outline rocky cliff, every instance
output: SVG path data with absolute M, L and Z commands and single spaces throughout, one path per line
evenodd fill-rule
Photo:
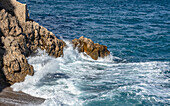
M 11 84 L 18 82 L 23 81 L 25 77 L 27 74 L 32 75 L 33 75 L 34 71 L 32 66 L 28 64 L 26 57 L 37 50 L 38 47 L 42 49 L 45 49 L 49 54 L 49 55 L 57 57 L 61 56 L 63 53 L 63 49 L 65 45 L 65 43 L 61 40 L 57 39 L 55 35 L 51 32 L 50 32 L 45 28 L 41 26 L 37 23 L 33 21 L 29 21 L 23 22 L 18 21 L 16 17 L 10 14 L 4 9 L 3 8 L 0 12 L 0 18 L 1 42 L 1 66 L 3 70 L 4 75 L 6 76 L 6 80 Z
M 23 20 L 18 20 L 23 17 L 21 15 L 18 19 L 18 15 L 20 12 L 12 11 L 10 8 L 10 11 L 2 6 L 3 5 L 1 1 L 0 2 L 0 84 L 5 86 L 6 85 L 13 84 L 16 82 L 24 81 L 26 75 L 33 75 L 34 71 L 33 66 L 29 64 L 26 58 L 27 57 L 36 52 L 37 48 L 40 48 L 46 51 L 50 56 L 59 57 L 63 55 L 63 49 L 66 45 L 65 42 L 57 38 L 53 33 L 49 31 L 45 28 L 41 26 L 37 23 L 33 21 Z M 95 61 L 99 57 L 103 57 L 109 55 L 110 53 L 107 49 L 107 47 L 102 45 L 96 44 L 91 40 L 83 37 L 82 37 L 78 39 L 74 39 L 72 42 L 75 48 L 77 48 L 81 52 L 86 52 L 86 54 L 91 56 Z M 17 0 L 8 0 L 6 1 L 11 1 L 15 2 Z M 27 12 L 27 9 L 24 11 Z M 14 12 L 14 14 L 10 14 L 13 13 Z

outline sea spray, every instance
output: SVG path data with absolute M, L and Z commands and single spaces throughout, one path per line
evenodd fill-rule
M 39 49 L 37 55 L 32 57 L 28 58 L 29 63 L 33 65 L 35 70 L 34 76 L 27 76 L 24 82 L 14 84 L 12 87 L 15 91 L 22 91 L 29 94 L 33 96 L 44 98 L 47 100 L 41 105 L 53 105 L 51 106 L 59 105 L 57 106 L 64 105 L 74 106 L 89 105 L 113 105 L 111 104 L 119 105 L 123 105 L 142 104 L 149 103 L 153 104 L 170 103 L 164 98 L 168 98 L 170 95 L 166 92 L 170 92 L 170 88 L 165 88 L 169 82 L 166 72 L 167 69 L 169 69 L 169 62 L 147 62 L 131 63 L 117 62 L 113 61 L 113 57 L 104 59 L 100 59 L 96 61 L 87 56 L 82 53 L 78 53 L 78 51 L 74 50 L 71 44 L 66 40 L 68 47 L 64 49 L 64 57 L 54 58 L 49 56 L 43 51 Z M 121 102 L 120 100 L 125 101 Z

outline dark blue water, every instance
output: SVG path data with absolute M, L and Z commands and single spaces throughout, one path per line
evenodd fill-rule
M 61 68 L 59 72 L 64 73 L 64 76 L 68 74 L 68 76 L 65 80 L 73 77 L 77 79 L 72 80 L 74 86 L 76 86 L 81 93 L 79 94 L 75 94 L 79 101 L 83 101 L 83 105 L 93 106 L 98 105 L 96 106 L 126 105 L 170 105 L 170 0 L 17 0 L 28 5 L 30 16 L 30 18 L 42 25 L 54 33 L 57 37 L 70 40 L 84 36 L 93 40 L 94 42 L 106 45 L 113 55 L 114 56 L 126 61 L 128 63 L 118 63 L 117 65 L 112 63 L 102 64 L 91 61 L 90 65 L 87 60 L 77 59 L 76 61 L 71 59 L 59 66 Z M 80 69 L 87 71 L 90 70 L 97 70 L 93 73 L 90 74 L 93 76 L 85 75 L 82 77 L 81 75 L 84 71 L 80 73 L 76 71 Z M 77 60 L 83 61 L 85 62 L 73 67 L 72 65 L 78 64 Z M 55 80 L 55 74 L 46 74 Z M 67 104 L 66 102 L 62 102 L 60 101 L 58 105 Z M 70 68 L 69 73 L 62 71 L 67 69 Z M 49 79 L 45 77 L 42 82 Z M 76 76 L 75 75 L 76 72 L 81 76 Z M 59 83 L 58 82 L 51 85 L 52 86 Z M 62 61 L 65 61 L 69 58 L 66 58 Z M 82 79 L 81 81 L 77 80 Z
M 109 49 L 114 55 L 132 62 L 139 61 L 170 61 L 170 1 L 168 0 L 108 0 L 28 0 L 23 3 L 27 3 L 30 11 L 30 17 L 40 24 L 44 26 L 54 33 L 57 37 L 61 36 L 66 39 L 70 39 L 79 38 L 80 36 L 84 36 L 90 38 L 94 41 L 104 45 L 107 45 Z M 18 0 L 23 1 L 25 0 Z

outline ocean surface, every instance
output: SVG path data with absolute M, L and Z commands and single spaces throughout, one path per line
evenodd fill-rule
M 25 81 L 21 83 L 17 83 L 12 86 L 16 92 L 20 90 L 33 96 L 44 98 L 46 99 L 42 106 L 130 106 L 135 105 L 144 106 L 153 105 L 166 106 L 170 105 L 170 0 L 17 0 L 28 5 L 30 16 L 30 18 L 34 20 L 54 33 L 58 38 L 63 39 L 69 47 L 64 49 L 64 57 L 54 58 L 47 55 L 45 51 L 39 50 L 37 55 L 32 57 L 28 57 L 29 63 L 33 65 L 35 70 L 35 76 L 27 76 Z M 91 39 L 96 43 L 106 45 L 111 52 L 111 55 L 103 59 L 93 60 L 89 57 L 83 55 L 83 53 L 79 53 L 75 50 L 73 50 L 72 46 L 68 41 L 78 37 L 83 36 Z

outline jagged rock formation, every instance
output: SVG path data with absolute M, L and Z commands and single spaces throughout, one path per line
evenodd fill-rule
M 33 75 L 34 71 L 32 66 L 28 64 L 26 57 L 28 56 L 35 51 L 38 47 L 42 49 L 44 49 L 52 56 L 59 57 L 64 54 L 63 53 L 63 49 L 65 45 L 65 43 L 61 40 L 57 39 L 55 35 L 51 32 L 50 32 L 45 28 L 41 26 L 37 23 L 33 21 L 22 22 L 18 21 L 16 17 L 11 15 L 3 9 L 0 12 L 0 28 L 2 33 L 1 38 L 2 43 L 3 47 L 0 48 L 2 48 L 6 51 L 1 60 L 3 59 L 3 72 L 6 77 L 7 81 L 11 84 L 18 82 L 23 81 L 26 75 Z
M 100 57 L 105 58 L 103 57 L 110 55 L 110 52 L 108 51 L 106 46 L 98 44 L 99 43 L 95 43 L 90 39 L 84 38 L 83 36 L 78 39 L 76 39 L 72 40 L 72 42 L 74 46 L 74 48 L 78 48 L 79 53 L 80 52 L 84 52 L 92 58 L 92 59 L 97 60 L 99 56 Z

